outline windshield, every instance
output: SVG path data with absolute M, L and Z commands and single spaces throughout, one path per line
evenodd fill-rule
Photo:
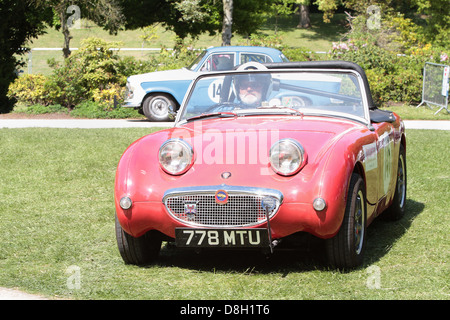
M 206 50 L 197 56 L 197 58 L 186 68 L 193 71 L 195 71 L 195 70 L 197 66 L 206 54 L 207 52 Z
M 368 116 L 364 103 L 363 94 L 360 90 L 363 86 L 355 72 L 351 71 L 307 71 L 298 69 L 294 71 L 260 71 L 230 72 L 226 74 L 216 74 L 201 76 L 195 81 L 179 115 L 178 121 L 188 121 L 207 118 L 207 116 L 240 115 L 244 116 L 266 114 L 286 114 L 325 115 L 350 118 L 365 122 Z
M 235 72 L 224 75 L 218 74 L 204 76 L 197 78 L 181 111 L 178 120 L 185 121 L 204 119 L 206 115 L 217 116 L 225 113 L 245 116 L 263 114 L 283 114 L 326 115 L 350 118 L 365 122 L 367 114 L 363 101 L 362 85 L 355 72 L 335 71 L 316 71 L 294 70 L 285 71 L 257 71 Z

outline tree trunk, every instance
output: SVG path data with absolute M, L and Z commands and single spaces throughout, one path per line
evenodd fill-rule
M 224 12 L 222 28 L 222 44 L 223 46 L 227 46 L 231 45 L 232 31 L 232 24 L 233 4 L 233 0 L 223 0 L 223 10 Z
M 68 58 L 69 57 L 71 53 L 70 48 L 70 40 L 73 38 L 71 37 L 69 27 L 67 23 L 67 18 L 66 13 L 64 7 L 60 12 L 60 19 L 62 32 L 64 36 L 64 41 L 63 52 L 64 58 Z
M 297 28 L 309 28 L 311 27 L 310 20 L 310 16 L 309 9 L 308 5 L 306 5 L 300 4 L 300 19 Z

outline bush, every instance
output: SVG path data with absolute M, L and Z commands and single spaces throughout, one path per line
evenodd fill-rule
M 40 104 L 46 105 L 48 101 L 47 93 L 45 89 L 45 82 L 47 81 L 47 77 L 38 74 L 36 75 L 31 74 L 27 75 L 24 75 L 16 79 L 9 87 L 7 95 L 10 99 L 16 99 L 18 103 L 25 104 L 29 105 Z
M 124 85 L 127 78 L 119 73 L 120 58 L 115 51 L 109 49 L 118 47 L 120 43 L 114 42 L 109 42 L 96 38 L 88 38 L 83 41 L 80 49 L 72 54 L 69 58 L 65 59 L 62 65 L 58 64 L 53 61 L 48 61 L 54 70 L 46 83 L 46 88 L 50 100 L 54 103 L 58 103 L 67 107 L 72 108 L 83 101 L 92 99 L 95 90 L 102 90 L 112 83 L 116 83 L 120 85 Z
M 174 50 L 170 50 L 163 48 L 160 53 L 157 57 L 153 58 L 152 63 L 156 69 L 153 71 L 160 70 L 158 71 L 166 70 L 177 69 L 189 66 L 194 60 L 201 51 L 194 50 L 190 47 L 185 45 L 178 45 Z
M 45 83 L 45 87 L 49 100 L 53 103 L 62 105 L 70 109 L 75 105 L 86 99 L 89 99 L 89 89 L 83 84 L 82 77 L 82 69 L 74 59 L 69 58 L 64 61 L 64 65 L 60 66 L 56 64 L 50 63 L 54 68 L 54 70 L 52 74 Z
M 157 68 L 157 64 L 155 65 L 154 59 L 144 60 L 139 60 L 133 57 L 127 56 L 121 58 L 118 62 L 117 67 L 117 71 L 124 79 L 132 75 L 141 74 L 145 73 L 152 72 Z
M 291 61 L 311 61 L 320 60 L 321 58 L 319 55 L 305 48 L 286 48 L 282 50 L 284 55 Z
M 75 117 L 86 118 L 103 118 L 110 119 L 133 118 L 143 118 L 135 109 L 131 108 L 121 108 L 123 107 L 114 108 L 104 103 L 97 102 L 91 101 L 84 101 L 74 107 L 70 114 Z
M 54 105 L 50 105 L 34 104 L 35 105 L 28 106 L 26 109 L 26 113 L 31 114 L 38 114 L 57 113 L 66 113 L 68 112 L 67 108 L 64 107 L 58 104 Z
M 423 77 L 422 70 L 426 60 L 416 56 L 410 55 L 398 55 L 388 50 L 382 48 L 373 44 L 367 44 L 357 45 L 352 40 L 338 44 L 334 43 L 332 49 L 329 53 L 329 58 L 350 61 L 357 63 L 365 70 L 371 89 L 374 101 L 378 106 L 382 106 L 390 102 L 400 102 L 415 103 L 420 102 L 421 98 Z
M 96 102 L 105 104 L 114 107 L 115 102 L 116 103 L 122 103 L 125 90 L 125 87 L 120 85 L 116 83 L 110 83 L 103 89 L 99 89 L 99 88 L 92 90 L 93 100 Z

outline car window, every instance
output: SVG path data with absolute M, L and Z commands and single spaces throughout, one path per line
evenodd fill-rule
M 280 72 L 259 71 L 233 72 L 225 75 L 205 76 L 197 79 L 180 114 L 179 120 L 184 120 L 204 114 L 226 112 L 230 112 L 247 115 L 264 113 L 277 114 L 284 114 L 294 111 L 298 111 L 304 114 L 352 118 L 365 122 L 368 116 L 368 111 L 367 103 L 363 96 L 361 80 L 353 71 L 316 71 L 292 70 Z
M 211 54 L 204 63 L 200 69 L 200 71 L 224 71 L 233 69 L 234 65 L 234 60 L 235 54 L 233 53 L 218 53 L 216 54 Z
M 273 60 L 268 56 L 264 54 L 256 53 L 241 53 L 240 56 L 240 64 L 246 63 L 249 62 L 255 62 L 264 63 L 273 62 Z

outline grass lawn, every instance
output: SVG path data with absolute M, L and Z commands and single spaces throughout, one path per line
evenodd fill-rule
M 396 112 L 402 119 L 407 120 L 450 120 L 450 113 L 445 110 L 447 109 L 442 109 L 439 113 L 435 114 L 441 107 L 435 106 L 431 106 L 423 105 L 417 108 L 418 104 L 416 105 L 410 105 L 405 104 L 401 105 L 395 105 L 382 108 L 388 110 Z
M 448 237 L 450 177 L 447 166 L 449 150 L 450 131 L 411 130 L 407 132 L 408 188 L 407 214 L 400 222 L 377 221 L 369 230 L 367 256 L 362 268 L 346 273 L 328 269 L 317 255 L 298 252 L 277 252 L 270 260 L 259 254 L 225 253 L 196 253 L 179 251 L 169 246 L 163 247 L 161 258 L 156 265 L 145 267 L 128 266 L 123 263 L 116 247 L 114 228 L 113 186 L 116 165 L 124 149 L 134 140 L 148 133 L 150 129 L 28 129 L 0 129 L 0 244 L 0 287 L 16 287 L 31 293 L 39 293 L 52 298 L 87 299 L 219 299 L 224 300 L 255 299 L 449 299 L 449 241 Z

